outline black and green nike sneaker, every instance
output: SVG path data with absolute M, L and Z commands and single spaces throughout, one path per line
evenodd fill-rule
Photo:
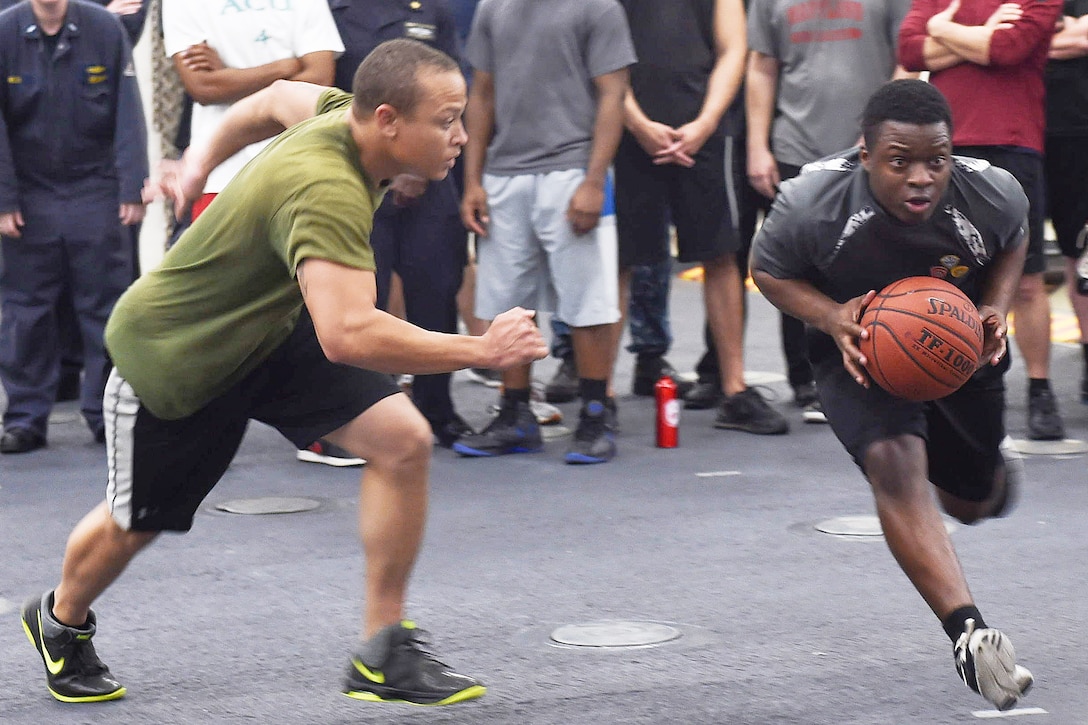
M 352 659 L 346 679 L 344 694 L 355 699 L 378 702 L 404 702 L 419 705 L 448 705 L 481 697 L 487 690 L 478 680 L 454 672 L 425 649 L 426 643 L 413 622 L 406 621 L 384 628 L 363 644 L 362 648 Z
M 97 630 L 94 612 L 89 613 L 87 621 L 82 627 L 70 627 L 59 622 L 52 614 L 53 592 L 48 592 L 41 597 L 28 600 L 22 607 L 22 623 L 26 634 L 41 656 L 46 669 L 47 685 L 51 695 L 59 701 L 72 703 L 105 701 L 121 698 L 126 694 L 126 689 L 112 677 L 107 666 L 98 658 L 91 640 Z

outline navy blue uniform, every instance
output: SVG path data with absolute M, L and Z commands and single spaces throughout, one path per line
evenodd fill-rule
M 20 211 L 25 222 L 21 238 L 2 238 L 4 269 L 0 276 L 0 376 L 9 398 L 3 427 L 27 429 L 44 438 L 59 375 L 59 355 L 56 311 L 62 294 L 69 293 L 76 312 L 84 349 L 86 372 L 81 393 L 83 415 L 97 436 L 102 430 L 102 392 L 109 367 L 102 341 L 103 328 L 114 303 L 133 278 L 131 252 L 117 217 L 120 203 L 140 203 L 140 188 L 148 173 L 146 129 L 127 36 L 118 19 L 98 5 L 71 0 L 62 28 L 54 38 L 45 37 L 27 1 L 0 13 L 0 213 Z
M 394 270 L 402 278 L 407 320 L 424 329 L 448 333 L 457 333 L 456 297 L 467 261 L 466 234 L 459 216 L 459 190 L 452 174 L 441 182 L 431 182 L 422 196 L 407 206 L 398 206 L 391 192 L 376 213 L 371 239 L 377 265 L 378 307 L 387 308 L 391 275 Z M 455 22 L 445 0 L 330 0 L 330 7 L 345 49 L 336 66 L 336 85 L 350 92 L 352 78 L 360 62 L 381 42 L 398 38 L 418 39 L 460 61 L 460 49 Z M 415 403 L 436 430 L 453 420 L 454 410 L 449 392 L 450 374 L 415 376 L 412 394 Z

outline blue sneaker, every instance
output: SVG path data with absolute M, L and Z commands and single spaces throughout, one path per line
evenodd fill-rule
M 603 463 L 611 460 L 616 455 L 615 432 L 614 422 L 616 415 L 613 401 L 611 408 L 605 402 L 594 400 L 585 402 L 580 413 L 580 420 L 574 435 L 574 439 L 565 456 L 565 461 L 569 464 L 586 464 Z
M 543 448 L 543 442 L 538 421 L 528 402 L 517 402 L 503 399 L 498 415 L 478 434 L 464 436 L 452 444 L 452 449 L 463 457 L 488 457 L 506 454 L 540 452 Z

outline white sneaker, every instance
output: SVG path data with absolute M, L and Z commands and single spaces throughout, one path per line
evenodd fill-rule
M 981 695 L 1001 711 L 1011 709 L 1033 686 L 1033 677 L 1029 670 L 1015 663 L 1015 651 L 1007 636 L 995 629 L 988 628 L 975 630 L 975 619 L 967 619 L 964 632 L 959 637 L 954 647 L 954 655 L 957 672 L 966 685 Z
M 361 466 L 367 463 L 365 459 L 354 456 L 347 451 L 324 440 L 320 439 L 305 448 L 297 451 L 296 458 L 300 461 L 323 464 L 336 467 L 344 467 Z

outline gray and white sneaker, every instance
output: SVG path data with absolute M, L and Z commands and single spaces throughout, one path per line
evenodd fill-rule
M 957 640 L 954 647 L 954 656 L 957 672 L 966 685 L 1002 711 L 1010 709 L 1015 706 L 1019 699 L 1028 693 L 1034 682 L 1031 672 L 1025 668 L 1016 664 L 1015 651 L 1007 636 L 993 628 L 975 629 L 975 619 L 967 619 L 964 631 Z

